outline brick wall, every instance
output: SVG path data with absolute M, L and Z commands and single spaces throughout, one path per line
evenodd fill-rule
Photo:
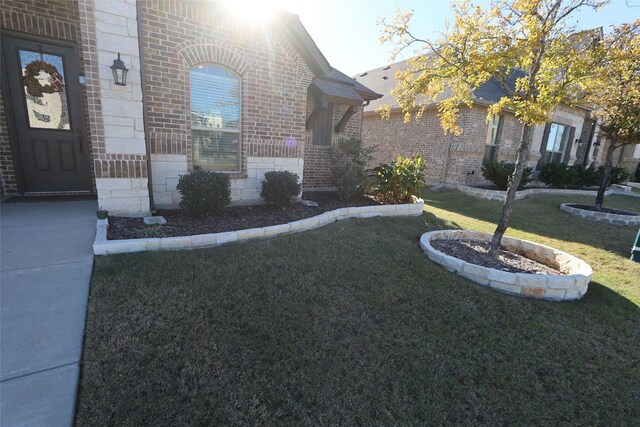
M 76 1 L 68 0 L 2 0 L 2 6 L 0 10 L 1 26 L 3 30 L 10 30 L 57 39 L 76 42 L 78 46 L 78 53 L 82 71 L 84 60 L 80 23 L 79 7 Z M 3 94 L 0 91 L 0 170 L 3 196 L 18 193 L 18 184 L 14 166 L 14 158 L 8 132 L 7 120 Z M 87 104 L 86 93 L 80 102 L 84 102 L 86 123 L 88 123 L 89 115 L 86 108 Z M 91 137 L 89 133 L 89 144 L 91 147 Z
M 288 159 L 295 159 L 295 169 L 302 163 L 304 149 L 307 89 L 313 77 L 311 71 L 280 29 L 269 26 L 252 26 L 230 18 L 212 2 L 168 1 L 153 0 L 142 2 L 142 14 L 145 75 L 145 92 L 151 153 L 154 196 L 157 206 L 174 205 L 180 200 L 175 188 L 179 176 L 192 170 L 191 126 L 189 80 L 191 67 L 205 63 L 225 66 L 241 78 L 241 173 L 231 175 L 234 202 L 245 202 L 250 198 L 255 198 L 262 179 L 256 171 L 263 169 L 255 158 L 268 158 L 267 164 L 281 165 L 287 163 Z
M 481 169 L 487 134 L 487 107 L 475 105 L 471 108 L 463 108 L 460 113 L 459 124 L 463 131 L 461 135 L 445 135 L 435 109 L 428 109 L 421 119 L 407 123 L 403 123 L 403 115 L 398 112 L 393 112 L 388 120 L 382 120 L 377 112 L 365 112 L 363 123 L 363 140 L 367 146 L 378 146 L 373 165 L 391 161 L 399 155 L 405 157 L 418 154 L 426 160 L 428 179 L 432 182 L 483 184 L 488 182 L 482 177 Z M 513 114 L 505 112 L 497 157 L 498 161 L 514 162 L 522 133 L 522 126 Z M 580 135 L 585 113 L 581 110 L 559 105 L 549 120 L 576 127 L 575 135 Z M 544 126 L 536 126 L 533 131 L 532 143 L 528 159 L 528 166 L 535 167 L 540 155 Z M 577 146 L 573 143 L 570 156 L 572 165 L 576 158 Z
M 631 175 L 630 179 L 634 179 L 635 172 L 640 162 L 640 144 L 631 144 L 615 149 L 613 156 L 613 165 L 621 165 L 627 168 Z M 606 152 L 610 143 L 607 139 L 603 139 L 595 157 L 594 160 L 596 166 L 604 165 L 606 161 Z
M 475 106 L 471 108 L 463 108 L 459 117 L 459 124 L 464 131 L 458 136 L 445 134 L 435 109 L 426 110 L 422 118 L 404 124 L 402 113 L 393 112 L 388 120 L 382 120 L 376 112 L 366 113 L 363 123 L 363 140 L 367 146 L 378 146 L 373 165 L 388 162 L 399 156 L 408 157 L 419 154 L 425 161 L 429 182 L 485 183 L 480 170 L 484 153 L 487 131 L 486 115 L 487 111 L 485 107 Z M 498 160 L 513 161 L 522 129 L 512 114 L 505 114 L 498 153 Z
M 305 164 L 303 186 L 304 190 L 323 190 L 332 189 L 330 167 L 331 169 L 330 154 L 330 146 L 321 146 L 313 144 L 313 129 L 306 132 L 304 155 Z M 355 114 L 352 115 L 342 132 L 336 134 L 334 127 L 339 123 L 345 112 L 350 107 L 346 105 L 333 104 L 332 146 L 341 138 L 361 137 L 363 118 L 363 111 L 362 107 L 357 108 Z M 310 94 L 307 103 L 307 117 L 313 112 L 314 102 Z

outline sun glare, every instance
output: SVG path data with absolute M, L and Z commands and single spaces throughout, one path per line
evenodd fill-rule
M 238 19 L 245 20 L 254 23 L 263 22 L 267 21 L 273 17 L 277 10 L 284 9 L 300 15 L 302 12 L 303 7 L 306 2 L 293 0 L 223 0 L 225 7 Z
M 278 1 L 266 0 L 224 0 L 224 3 L 227 8 L 236 18 L 256 23 L 259 22 L 268 21 L 274 14 L 278 8 Z

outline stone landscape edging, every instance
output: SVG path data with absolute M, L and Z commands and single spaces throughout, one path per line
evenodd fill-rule
M 625 185 L 629 187 L 636 188 L 636 189 L 640 189 L 640 182 L 627 182 Z
M 458 258 L 450 256 L 436 249 L 431 245 L 431 241 L 437 239 L 464 239 L 484 241 L 491 241 L 492 233 L 467 230 L 438 230 L 422 234 L 420 241 L 420 245 L 428 258 L 449 270 L 478 284 L 510 294 L 540 299 L 559 301 L 577 300 L 581 298 L 587 291 L 593 272 L 588 264 L 574 256 L 547 246 L 524 240 L 503 236 L 502 245 L 516 252 L 535 260 L 540 261 L 557 269 L 571 273 L 566 275 L 543 275 L 507 272 L 470 263 Z
M 93 246 L 94 255 L 102 255 L 148 251 L 193 249 L 218 246 L 229 243 L 256 240 L 291 234 L 318 228 L 336 221 L 355 218 L 419 216 L 423 213 L 424 203 L 420 198 L 416 203 L 389 205 L 378 205 L 341 208 L 297 221 L 265 227 L 215 233 L 173 237 L 134 239 L 107 240 L 107 234 L 108 220 L 97 220 L 96 236 Z
M 575 203 L 561 203 L 560 209 L 574 216 L 594 221 L 616 225 L 631 226 L 636 226 L 640 225 L 640 214 L 632 211 L 623 211 L 626 212 L 633 213 L 636 215 L 625 215 L 594 211 L 587 210 L 574 207 Z
M 530 189 L 520 190 L 516 192 L 515 200 L 520 200 L 537 194 L 556 195 L 579 195 L 595 196 L 598 190 L 578 190 L 564 189 L 542 188 L 536 188 L 534 189 Z M 488 200 L 495 200 L 504 201 L 506 195 L 506 191 L 478 188 L 460 184 L 458 184 L 456 188 L 460 191 L 471 196 Z M 614 192 L 610 189 L 605 191 L 605 196 L 609 196 Z

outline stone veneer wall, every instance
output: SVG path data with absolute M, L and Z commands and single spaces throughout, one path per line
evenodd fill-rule
M 304 190 L 327 190 L 333 188 L 331 181 L 330 145 L 313 145 L 313 130 L 311 129 L 306 132 L 304 157 L 305 161 L 305 167 L 303 185 Z M 335 133 L 335 126 L 339 123 L 345 112 L 349 107 L 348 105 L 334 104 L 333 109 L 333 125 L 331 146 L 335 145 L 338 140 L 344 138 L 357 137 L 361 137 L 363 118 L 363 107 L 358 107 L 347 123 L 343 131 L 339 133 Z M 314 104 L 313 98 L 310 94 L 307 103 L 306 115 L 309 116 L 313 110 Z
M 303 176 L 307 89 L 313 77 L 312 72 L 281 30 L 276 27 L 251 26 L 231 18 L 214 2 L 170 1 L 150 0 L 142 3 L 142 14 L 145 75 L 145 91 L 151 154 L 154 201 L 160 207 L 176 205 L 181 198 L 175 189 L 179 176 L 193 170 L 192 155 L 189 80 L 191 67 L 203 63 L 209 63 L 225 66 L 241 77 L 241 171 L 231 174 L 233 203 L 250 203 L 259 199 L 260 186 L 265 171 L 286 169 Z
M 9 30 L 22 32 L 35 35 L 64 40 L 78 43 L 78 51 L 81 67 L 86 59 L 84 51 L 81 47 L 84 41 L 81 36 L 79 11 L 77 2 L 68 0 L 2 0 L 0 10 L 1 26 L 2 30 Z M 15 194 L 18 190 L 18 186 L 14 163 L 14 157 L 9 138 L 5 102 L 0 88 L 0 178 L 3 196 Z M 88 111 L 85 107 L 84 112 L 87 124 L 88 122 Z M 87 103 L 86 98 L 82 100 L 86 108 Z
M 378 146 L 374 164 L 387 162 L 401 155 L 405 157 L 418 153 L 426 160 L 428 179 L 433 182 L 476 184 L 487 184 L 481 173 L 487 130 L 487 107 L 475 105 L 471 108 L 463 108 L 460 113 L 459 124 L 463 131 L 459 136 L 445 134 L 441 126 L 435 109 L 428 109 L 422 118 L 404 124 L 402 112 L 393 112 L 388 120 L 384 120 L 374 111 L 364 112 L 362 137 L 367 146 Z M 511 113 L 505 113 L 498 151 L 497 160 L 502 161 L 514 162 L 522 133 L 522 126 Z M 560 105 L 551 117 L 552 121 L 576 127 L 576 135 L 580 135 L 585 112 Z M 539 159 L 544 127 L 539 126 L 534 129 L 528 165 L 534 167 Z M 576 144 L 572 145 L 571 161 L 575 161 Z
M 87 62 L 93 66 L 86 74 L 90 117 L 90 127 L 94 136 L 94 163 L 99 206 L 114 214 L 131 214 L 144 215 L 150 212 L 149 196 L 147 187 L 148 173 L 144 128 L 139 49 L 138 40 L 136 0 L 113 0 L 109 1 L 79 0 L 83 35 L 86 34 L 84 48 L 87 55 Z M 114 85 L 111 67 L 119 52 L 128 72 L 126 87 Z

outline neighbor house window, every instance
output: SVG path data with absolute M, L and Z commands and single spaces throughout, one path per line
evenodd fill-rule
M 491 121 L 488 126 L 483 161 L 485 163 L 493 162 L 497 160 L 497 155 L 503 121 L 503 116 L 493 116 Z
M 318 145 L 331 146 L 331 140 L 333 124 L 333 103 L 328 103 L 327 107 L 320 109 L 319 113 L 316 118 L 313 128 L 313 145 Z
M 208 64 L 192 67 L 190 73 L 191 124 L 193 155 L 193 166 L 207 171 L 236 172 L 240 170 L 240 126 L 241 108 L 240 93 L 241 79 L 224 67 Z
M 563 161 L 564 153 L 568 143 L 571 131 L 571 127 L 556 123 L 550 123 L 549 131 L 546 142 L 543 142 L 545 146 L 544 163 L 559 163 Z

